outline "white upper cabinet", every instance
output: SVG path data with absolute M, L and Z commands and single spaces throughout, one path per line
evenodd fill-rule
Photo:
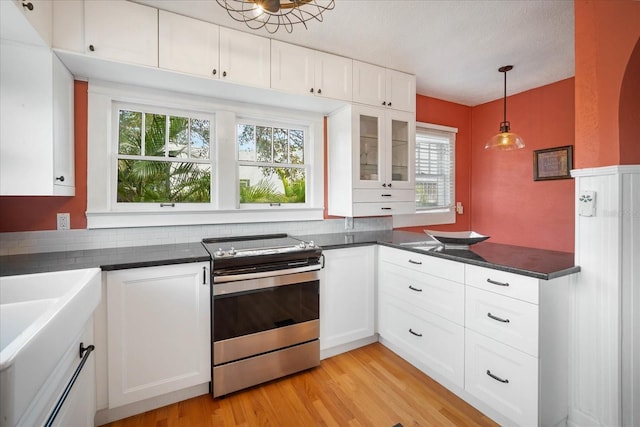
M 352 101 L 352 59 L 338 56 L 278 41 L 271 40 L 271 88 L 299 94 L 306 94 L 347 101 Z
M 93 0 L 84 2 L 85 24 L 85 41 L 84 52 L 91 56 L 123 62 L 158 67 L 158 9 L 122 0 Z
M 48 47 L 31 45 L 2 40 L 0 48 L 1 65 L 0 102 L 0 195 L 74 195 L 73 106 L 73 77 Z
M 32 44 L 51 46 L 52 38 L 52 14 L 53 8 L 51 0 L 2 0 L 2 8 L 1 12 L 2 38 L 14 40 Z M 27 20 L 29 28 L 27 30 L 22 20 L 15 14 L 15 10 L 8 11 L 4 9 L 9 7 L 13 9 L 18 9 Z M 8 34 L 13 32 L 15 36 Z M 19 31 L 14 30 L 19 27 Z
M 379 66 L 357 61 L 353 61 L 353 101 L 359 103 L 405 111 L 415 112 L 415 99 L 416 95 L 415 82 L 415 76 L 397 71 L 384 68 Z
M 206 22 L 186 17 L 176 14 L 159 10 L 159 67 L 166 69 L 212 78 L 219 79 L 219 26 Z
M 266 88 L 270 88 L 270 39 L 222 27 L 220 29 L 220 62 L 221 80 L 251 86 Z

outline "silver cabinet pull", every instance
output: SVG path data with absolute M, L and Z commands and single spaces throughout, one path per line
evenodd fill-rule
M 493 284 L 499 286 L 503 286 L 507 287 L 511 285 L 507 282 L 502 283 L 504 282 L 495 281 L 489 278 L 487 278 L 486 281 L 491 284 Z
M 175 207 L 175 203 L 160 203 L 160 207 Z
M 409 332 L 415 336 L 420 337 L 422 337 L 422 334 L 420 333 L 414 332 L 410 327 Z
M 497 321 L 505 323 L 509 323 L 511 321 L 508 319 L 504 319 L 493 315 L 489 312 L 488 311 L 487 316 L 490 318 Z
M 503 379 L 491 373 L 489 369 L 488 371 L 487 369 L 486 374 L 497 381 L 501 382 L 502 383 L 509 383 L 509 380 L 507 379 Z
M 408 262 L 414 264 L 418 265 L 422 265 L 422 262 L 420 261 L 416 261 L 412 259 L 409 259 Z
M 392 194 L 381 194 L 381 197 L 392 197 Z
M 417 288 L 416 288 L 411 285 L 409 285 L 409 289 L 417 292 L 421 292 L 424 290 Z

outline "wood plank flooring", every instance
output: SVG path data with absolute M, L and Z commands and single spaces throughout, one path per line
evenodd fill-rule
M 214 426 L 218 427 L 245 426 L 303 427 L 308 426 L 374 426 L 391 427 L 399 423 L 405 426 L 497 426 L 494 422 L 466 403 L 379 343 L 375 343 L 322 361 L 320 367 L 231 394 L 221 399 L 213 399 L 208 395 L 200 396 L 109 424 L 108 427 L 181 427 Z

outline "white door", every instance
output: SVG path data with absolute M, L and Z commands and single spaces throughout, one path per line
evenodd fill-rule
M 385 76 L 385 68 L 374 65 L 353 60 L 353 101 L 356 102 L 381 107 L 386 105 Z
M 85 53 L 92 56 L 128 63 L 139 64 L 154 67 L 158 67 L 158 9 L 123 0 L 92 0 L 84 2 L 85 12 Z
M 219 26 L 206 22 L 186 17 L 176 14 L 160 10 L 159 15 L 159 67 L 171 70 L 218 79 L 219 75 Z
M 413 113 L 408 113 L 387 109 L 385 113 L 385 157 L 384 155 L 386 172 L 385 173 L 387 188 L 392 188 L 415 189 L 414 177 L 415 171 L 415 119 Z
M 222 73 L 221 80 L 257 87 L 270 88 L 270 39 L 243 32 L 220 27 L 220 69 Z
M 205 262 L 111 271 L 107 273 L 108 385 L 109 407 L 113 408 L 204 383 L 209 382 L 211 369 L 210 348 L 210 314 L 209 263 Z
M 320 294 L 320 345 L 322 350 L 345 344 L 374 335 L 375 322 L 374 304 L 375 292 L 374 269 L 374 256 L 375 246 L 367 246 L 341 249 L 327 250 L 323 252 L 325 259 L 325 268 L 321 271 Z
M 313 95 L 316 89 L 314 85 L 314 65 L 315 51 L 310 49 L 274 40 L 271 43 L 271 88 L 293 93 L 308 95 Z
M 315 52 L 315 83 L 314 87 L 316 95 L 339 100 L 352 101 L 353 61 L 349 58 L 343 57 L 322 52 Z
M 387 107 L 397 110 L 415 112 L 416 106 L 416 79 L 414 75 L 387 69 L 386 72 L 386 81 L 385 86 L 386 90 L 386 94 L 385 98 L 387 103 Z

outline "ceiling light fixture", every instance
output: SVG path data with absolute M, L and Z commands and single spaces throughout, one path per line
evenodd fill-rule
M 259 29 L 264 28 L 271 34 L 277 32 L 280 27 L 284 27 L 288 33 L 292 33 L 294 24 L 303 24 L 307 28 L 306 22 L 314 19 L 322 22 L 322 13 L 335 7 L 335 0 L 216 0 L 228 13 L 233 19 L 239 22 L 243 22 L 252 29 Z
M 500 125 L 500 129 L 499 133 L 492 137 L 486 144 L 485 149 L 507 150 L 520 149 L 525 147 L 523 139 L 517 134 L 510 131 L 510 123 L 506 118 L 506 113 L 507 109 L 506 104 L 506 73 L 514 67 L 511 65 L 507 65 L 499 68 L 499 72 L 504 73 L 504 96 L 503 100 L 504 110 L 504 118 Z

